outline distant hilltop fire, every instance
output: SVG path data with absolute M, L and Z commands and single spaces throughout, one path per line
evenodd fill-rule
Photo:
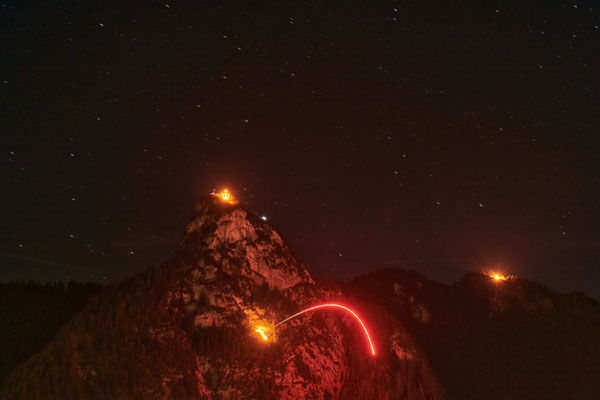
M 490 272 L 481 272 L 485 275 L 493 279 L 494 282 L 499 283 L 504 281 L 508 281 L 513 280 L 517 278 L 517 276 L 513 275 L 504 275 L 498 272 L 492 271 Z

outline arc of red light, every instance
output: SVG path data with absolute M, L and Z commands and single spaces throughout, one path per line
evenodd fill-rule
M 352 314 L 358 321 L 362 327 L 368 340 L 371 349 L 372 355 L 375 355 L 375 350 L 369 334 L 367 329 L 365 325 L 355 312 L 348 308 L 342 305 L 336 304 L 323 304 L 308 308 L 297 313 L 283 320 L 275 325 L 274 328 L 300 315 L 310 311 L 322 308 L 329 307 L 340 308 Z

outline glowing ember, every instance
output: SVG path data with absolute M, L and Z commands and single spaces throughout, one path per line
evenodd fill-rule
M 226 188 L 221 191 L 222 192 L 217 193 L 213 192 L 212 194 L 220 198 L 221 200 L 230 204 L 237 204 L 237 202 L 227 188 Z
M 227 189 L 224 189 L 220 194 L 221 198 L 226 201 L 230 201 L 229 200 L 231 196 Z
M 366 327 L 362 321 L 355 312 L 348 308 L 342 305 L 336 304 L 323 304 L 321 305 L 314 306 L 299 312 L 285 319 L 274 326 L 274 328 L 304 313 L 314 310 L 327 307 L 340 308 L 348 312 L 354 316 L 358 321 L 362 327 L 368 340 L 373 357 L 375 353 L 374 347 L 369 334 Z
M 267 342 L 277 342 L 277 335 L 274 328 L 274 324 L 270 320 L 265 317 L 266 311 L 258 307 L 253 309 L 249 309 L 243 310 L 248 319 L 248 324 L 252 332 L 256 332 L 258 334 L 256 336 Z
M 267 333 L 268 333 L 266 329 L 258 327 L 255 331 L 259 333 L 266 342 L 268 339 Z

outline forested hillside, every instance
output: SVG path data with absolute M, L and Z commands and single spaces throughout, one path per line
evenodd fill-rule
M 67 284 L 60 283 L 14 282 L 12 283 L 0 283 L 0 347 L 2 351 L 0 359 L 0 384 L 9 372 L 32 355 L 40 351 L 43 346 L 53 338 L 61 327 L 78 311 L 85 305 L 89 298 L 100 291 L 102 286 L 97 284 L 71 282 Z
M 455 284 L 448 286 L 432 282 L 422 275 L 411 271 L 382 270 L 354 280 L 346 290 L 361 298 L 368 298 L 399 318 L 429 359 L 436 375 L 447 389 L 448 397 L 454 399 L 596 399 L 600 398 L 600 311 L 600 304 L 581 293 L 558 294 L 533 282 L 518 278 L 502 281 L 497 281 L 482 273 L 469 274 Z

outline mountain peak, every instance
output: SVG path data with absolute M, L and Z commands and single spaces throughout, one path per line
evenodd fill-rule
M 304 266 L 297 261 L 291 248 L 273 227 L 230 195 L 220 193 L 203 197 L 197 205 L 174 258 L 162 264 L 116 284 L 89 303 L 43 350 L 14 371 L 0 388 L 1 398 L 105 398 L 114 397 L 163 399 L 176 398 L 218 399 L 356 399 L 390 398 L 394 392 L 403 393 L 407 399 L 425 398 L 444 399 L 443 393 L 424 358 L 393 314 L 345 295 L 339 285 L 314 281 Z M 365 348 L 359 324 L 340 309 L 322 308 L 330 302 L 348 304 L 361 315 L 359 323 L 378 327 L 371 336 L 378 350 L 377 357 Z
M 230 197 L 225 200 L 219 195 L 212 194 L 202 198 L 196 206 L 192 220 L 188 223 L 184 237 L 180 245 L 180 254 L 189 262 L 195 263 L 205 274 L 204 279 L 216 278 L 220 272 L 232 276 L 243 276 L 249 278 L 257 285 L 267 284 L 271 288 L 286 289 L 301 283 L 314 283 L 307 269 L 295 259 L 292 249 L 268 222 L 263 220 L 253 211 L 243 206 Z

